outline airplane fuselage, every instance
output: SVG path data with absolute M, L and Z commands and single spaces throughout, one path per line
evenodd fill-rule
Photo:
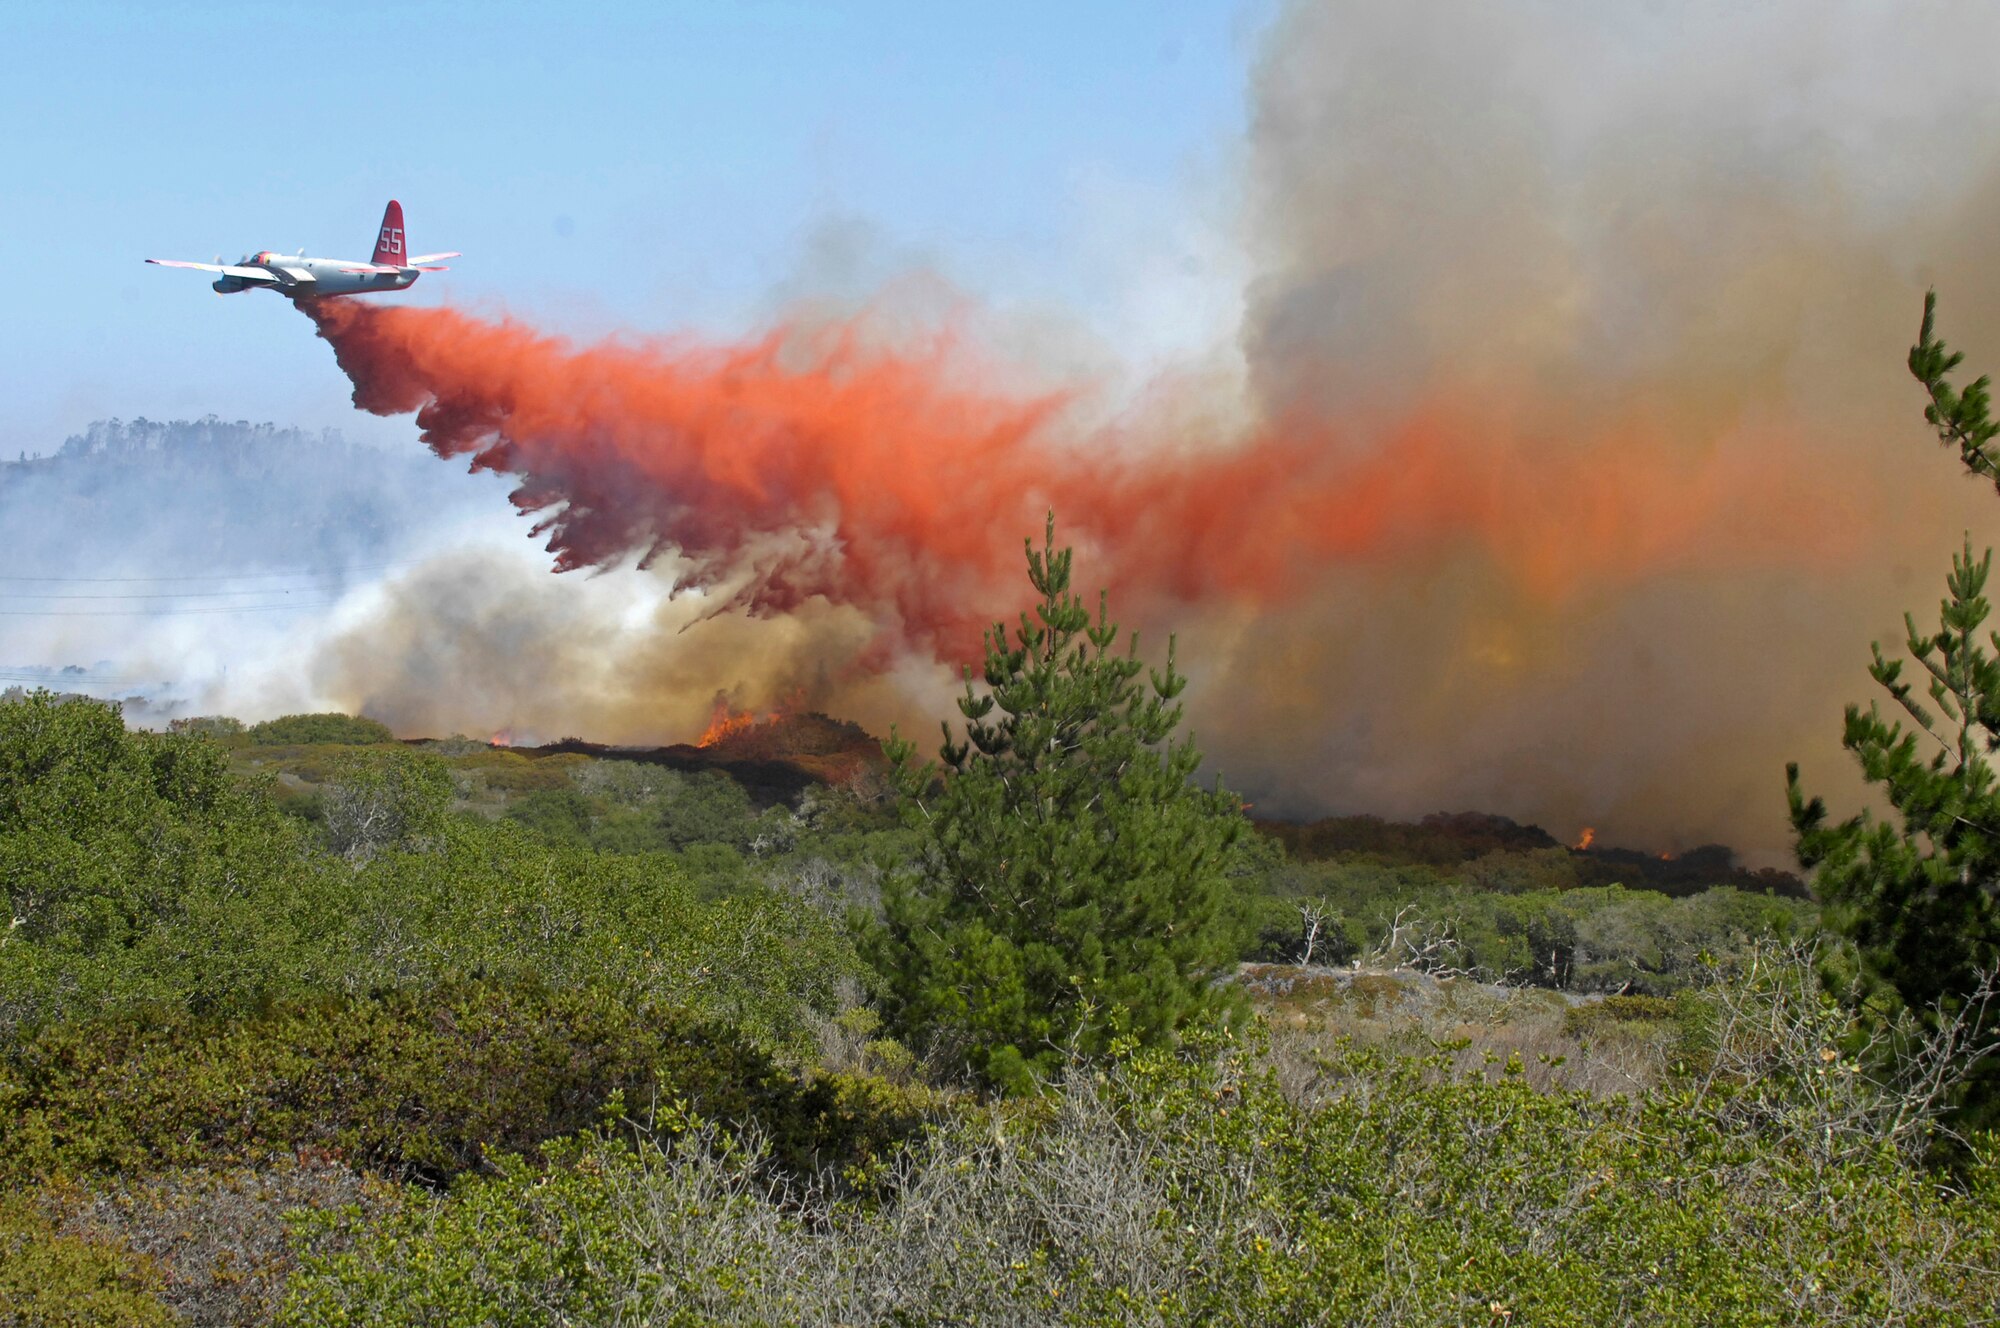
M 378 232 L 373 257 L 368 261 L 283 255 L 273 251 L 259 251 L 229 265 L 218 255 L 213 263 L 177 259 L 147 258 L 148 264 L 218 273 L 211 286 L 218 294 L 232 294 L 255 288 L 267 288 L 295 301 L 361 294 L 397 292 L 411 287 L 422 273 L 447 271 L 436 260 L 459 257 L 456 251 L 410 256 L 400 202 L 389 200 Z
M 362 260 L 280 255 L 266 251 L 244 259 L 237 267 L 262 269 L 277 281 L 253 281 L 226 274 L 213 281 L 213 289 L 223 295 L 264 287 L 294 300 L 401 290 L 411 287 L 421 274 L 415 267 L 389 267 Z

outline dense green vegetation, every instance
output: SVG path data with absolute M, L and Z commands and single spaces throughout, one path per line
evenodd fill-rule
M 394 736 L 387 726 L 373 720 L 336 713 L 291 714 L 250 726 L 244 733 L 249 742 L 262 745 L 327 744 L 363 745 L 394 742 Z
M 309 1257 L 287 1306 L 286 1323 L 531 1324 L 550 1322 L 1081 1324 L 1608 1324 L 1989 1322 L 1996 1303 L 1986 1270 L 2000 1262 L 2000 1209 L 1990 1173 L 1964 1191 L 1940 1190 L 1888 1151 L 1814 1148 L 1809 1128 L 1788 1136 L 1739 1106 L 1732 1090 L 1668 1095 L 1643 1103 L 1534 1089 L 1507 1067 L 1478 1080 L 1446 1075 L 1439 1058 L 1352 1052 L 1326 1062 L 1305 1092 L 1287 1091 L 1251 1049 L 1197 1040 L 1174 1052 L 1132 1053 L 1001 1128 L 976 1121 L 942 1128 L 914 1156 L 892 1204 L 834 1204 L 774 1178 L 759 1138 L 724 1134 L 690 1116 L 634 1142 L 613 1133 L 583 1139 L 554 1158 L 550 1173 L 517 1164 L 360 1232 L 353 1248 Z M 1806 1095 L 1765 1108 L 1811 1110 Z
M 834 1322 L 864 1304 L 877 1322 L 1417 1322 L 1508 1310 L 1519 1322 L 1868 1320 L 1917 1306 L 1926 1322 L 1979 1322 L 1993 1300 L 1964 1269 L 1993 1266 L 1995 1198 L 1980 1163 L 1941 1188 L 1865 1104 L 1813 1096 L 1820 1071 L 1907 1106 L 1814 1024 L 1799 1048 L 1718 1055 L 1715 960 L 1746 956 L 1766 930 L 1808 930 L 1800 902 L 1726 887 L 1684 896 L 1580 884 L 1591 864 L 1545 846 L 1399 864 L 1378 848 L 1293 859 L 1261 835 L 1245 840 L 1226 883 L 1234 912 L 1270 920 L 1241 955 L 1299 960 L 1302 900 L 1328 909 L 1315 961 L 1469 971 L 1560 989 L 1680 990 L 1683 1003 L 1606 1003 L 1602 1018 L 1558 1017 L 1527 1041 L 1526 1013 L 1419 1015 L 1423 991 L 1376 978 L 1365 1003 L 1259 997 L 1288 1038 L 1267 1050 L 1206 1032 L 1149 1050 L 1128 1039 L 1094 1062 L 1053 1061 L 1054 1095 L 998 1106 L 956 1093 L 949 1059 L 925 1072 L 878 1028 L 847 930 L 923 840 L 857 787 L 762 810 L 714 777 L 563 755 L 290 744 L 126 732 L 113 707 L 36 696 L 0 709 L 6 816 L 0 842 L 17 925 L 0 951 L 7 1043 L 0 1065 L 0 1175 L 19 1198 L 0 1217 L 0 1286 L 19 1322 L 476 1324 L 575 1321 Z M 1569 965 L 1523 973 L 1509 956 L 1570 927 Z M 1587 1062 L 1629 1074 L 1635 1055 L 1657 1065 L 1641 1092 L 1589 1086 Z M 537 810 L 555 799 L 580 813 L 551 827 Z M 1443 919 L 1456 949 L 1422 951 Z M 1901 1278 L 1885 1293 L 1873 1275 L 1892 1258 Z M 649 827 L 620 847 L 605 827 Z
M 595 985 L 557 991 L 537 985 L 462 982 L 360 998 L 278 1002 L 229 1020 L 158 1009 L 139 1016 L 50 1026 L 15 1046 L 0 1097 L 0 1174 L 19 1182 L 39 1175 L 136 1172 L 315 1151 L 394 1176 L 445 1180 L 482 1166 L 489 1151 L 521 1152 L 596 1123 L 606 1103 L 622 1097 L 642 1119 L 659 1097 L 726 1119 L 758 1121 L 779 1158 L 797 1168 L 859 1165 L 911 1126 L 910 1112 L 924 1095 L 855 1096 L 838 1076 L 796 1073 L 725 1022 L 706 1022 L 682 1009 L 626 1001 Z
M 1976 1138 L 1953 1179 L 1920 1162 L 1940 1116 L 1845 1038 L 1845 1007 L 1758 996 L 1754 958 L 1773 936 L 1812 932 L 1809 904 L 1730 886 L 1680 895 L 1586 883 L 1601 864 L 1490 822 L 1459 821 L 1473 847 L 1444 853 L 1437 828 L 1388 827 L 1360 848 L 1244 837 L 1215 878 L 1243 957 L 1297 962 L 1317 915 L 1316 969 L 1262 969 L 1249 988 L 1280 1030 L 1270 1046 L 1190 1023 L 1174 1041 L 1117 1040 L 1096 1057 L 1044 1059 L 1054 1092 L 996 1105 L 959 1091 L 967 1061 L 917 1059 L 881 1034 L 850 928 L 872 937 L 882 888 L 923 889 L 927 830 L 898 828 L 867 781 L 763 810 L 718 775 L 469 744 L 247 744 L 224 723 L 167 735 L 126 731 L 113 707 L 36 695 L 0 708 L 0 855 L 17 924 L 0 947 L 0 1183 L 0 1292 L 18 1323 L 539 1323 L 551 1321 L 838 1322 L 868 1304 L 872 1320 L 1005 1323 L 1497 1321 L 1536 1322 L 1983 1321 L 2000 1200 Z M 1552 1012 L 1479 995 L 1482 980 L 1547 990 Z M 1568 1007 L 1579 992 L 1681 993 Z M 1794 961 L 1782 981 L 1810 993 L 1811 967 Z M 1426 847 L 1399 863 L 1383 834 Z M 1311 977 L 1360 967 L 1349 988 Z
M 789 797 L 690 760 L 565 744 L 526 753 L 459 738 L 409 745 L 352 716 L 202 717 L 162 734 L 128 731 L 116 706 L 34 692 L 0 705 L 0 1178 L 0 1324 L 1077 1324 L 1988 1324 L 2000 1317 L 2000 1137 L 1982 1129 L 1993 897 L 1989 756 L 2000 726 L 1982 646 L 1984 562 L 1959 562 L 1941 634 L 1911 639 L 1958 740 L 1933 760 L 1872 712 L 1849 712 L 1849 738 L 1901 819 L 1833 824 L 1794 787 L 1793 807 L 1828 913 L 1788 874 L 1745 871 L 1714 845 L 1669 860 L 1563 847 L 1536 828 L 1467 813 L 1405 826 L 1357 817 L 1258 831 L 1227 792 L 1196 786 L 1171 646 L 1156 673 L 1076 596 L 1052 531 L 1028 562 L 1040 607 L 994 635 L 939 768 L 813 751 L 840 779 Z M 1939 396 L 1951 359 L 1936 348 L 1935 419 L 1986 446 L 1983 387 Z M 1924 729 L 1932 720 L 1879 657 L 1875 676 Z M 776 731 L 756 733 L 758 770 L 784 756 Z
M 1667 994 L 1704 980 L 1715 957 L 1743 953 L 1761 937 L 1803 937 L 1817 930 L 1817 907 L 1807 901 L 1720 885 L 1677 897 L 1644 888 L 1546 884 L 1552 863 L 1541 852 L 1490 855 L 1456 871 L 1423 865 L 1348 859 L 1281 864 L 1264 876 L 1264 890 L 1252 901 L 1259 924 L 1251 956 L 1262 960 L 1419 969 L 1576 992 Z
M 448 814 L 433 758 L 392 750 L 357 774 L 341 752 L 328 768 L 358 781 L 331 787 L 336 796 L 382 807 L 366 839 L 335 817 L 321 836 L 228 777 L 222 751 L 195 737 L 125 733 L 114 707 L 38 696 L 0 708 L 0 796 L 8 800 L 0 847 L 16 924 L 0 954 L 0 1029 L 29 1032 L 55 1020 L 92 1018 L 165 1006 L 203 1013 L 248 1010 L 275 999 L 419 988 L 469 978 L 594 987 L 623 999 L 655 1001 L 730 1020 L 772 1046 L 805 1044 L 808 1014 L 831 1012 L 839 984 L 858 972 L 852 948 L 834 918 L 769 889 L 751 888 L 713 902 L 699 900 L 678 865 L 665 856 L 596 854 L 548 842 L 514 825 Z
M 872 1322 L 1663 1322 L 1983 1322 L 1995 1299 L 1975 1271 L 2000 1264 L 1996 1185 L 1977 1139 L 1951 1179 L 1920 1163 L 1939 1114 L 1847 1044 L 1845 1008 L 1760 993 L 1752 961 L 1773 934 L 1811 934 L 1809 904 L 1729 886 L 1682 895 L 1585 883 L 1599 863 L 1486 819 L 1458 855 L 1438 848 L 1439 828 L 1386 828 L 1359 848 L 1242 839 L 1224 883 L 1243 958 L 1304 959 L 1307 914 L 1320 917 L 1314 962 L 1364 970 L 1345 1005 L 1279 967 L 1249 984 L 1283 1033 L 1270 1047 L 1194 1023 L 1171 1045 L 1118 1040 L 1097 1058 L 1051 1060 L 1052 1094 L 994 1105 L 954 1089 L 965 1062 L 917 1060 L 881 1035 L 849 924 L 878 915 L 881 881 L 922 862 L 923 829 L 896 828 L 867 782 L 763 811 L 716 775 L 462 745 L 247 744 L 233 734 L 127 732 L 111 706 L 35 695 L 0 708 L 1 850 L 18 919 L 0 952 L 7 1043 L 0 1075 L 0 1291 L 17 1322 L 494 1324 L 551 1322 L 851 1322 L 854 1305 Z M 1477 979 L 1549 988 L 1555 1018 L 1453 990 Z M 1681 992 L 1562 1009 L 1563 991 Z M 1812 969 L 1794 961 L 1779 982 L 1814 993 Z M 1423 846 L 1399 863 L 1382 835 Z M 579 813 L 546 825 L 552 799 Z
M 788 1166 L 862 1176 L 917 1126 L 934 1093 L 845 1071 L 908 1066 L 889 1043 L 874 1051 L 850 1008 L 862 972 L 837 908 L 740 873 L 728 889 L 696 890 L 676 856 L 649 848 L 605 853 L 468 809 L 449 758 L 392 744 L 304 743 L 299 737 L 377 738 L 373 728 L 314 720 L 265 746 L 216 721 L 164 735 L 127 731 L 116 707 L 37 693 L 0 707 L 0 868 L 13 922 L 0 941 L 0 1178 L 42 1199 L 8 1209 L 1 1288 L 23 1268 L 60 1281 L 33 1302 L 34 1322 L 98 1322 L 57 1306 L 187 1303 L 148 1258 L 82 1240 L 60 1214 L 93 1209 L 106 1186 L 161 1183 L 155 1224 L 231 1169 L 276 1194 L 303 1157 L 430 1185 L 596 1123 L 607 1109 L 638 1122 L 667 1106 L 759 1125 Z M 714 780 L 671 778 L 665 797 L 734 837 L 758 819 L 740 794 L 703 800 Z M 821 1041 L 852 1036 L 845 1069 L 820 1065 Z M 274 1306 L 270 1275 L 259 1292 L 227 1312 Z M 612 771 L 584 786 L 615 789 L 630 774 Z M 256 1208 L 231 1220 L 273 1222 Z

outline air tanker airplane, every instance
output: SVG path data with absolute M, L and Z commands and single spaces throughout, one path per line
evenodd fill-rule
M 460 256 L 456 251 L 408 257 L 402 210 L 398 201 L 388 202 L 371 261 L 337 259 L 290 256 L 263 250 L 244 258 L 236 264 L 210 263 L 148 258 L 147 263 L 220 273 L 212 287 L 218 294 L 231 294 L 255 288 L 269 289 L 294 300 L 401 290 L 412 286 L 422 272 L 446 271 L 435 261 Z

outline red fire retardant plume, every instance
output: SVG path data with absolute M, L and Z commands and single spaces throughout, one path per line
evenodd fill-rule
M 380 415 L 413 413 L 432 450 L 520 478 L 513 502 L 533 513 L 562 571 L 673 551 L 689 561 L 688 584 L 735 587 L 732 605 L 780 613 L 815 595 L 860 608 L 878 624 L 885 643 L 967 659 L 977 652 L 981 625 L 1020 600 L 1020 543 L 1054 507 L 1065 539 L 1087 548 L 1082 583 L 1112 586 L 1122 605 L 1228 598 L 1266 603 L 1300 590 L 1335 564 L 1434 557 L 1473 542 L 1531 594 L 1555 598 L 1674 566 L 1823 557 L 1838 550 L 1848 520 L 1793 447 L 1775 439 L 1690 460 L 1635 424 L 1531 454 L 1503 429 L 1482 427 L 1484 402 L 1437 401 L 1357 451 L 1328 420 L 1278 420 L 1225 448 L 1119 434 L 1079 438 L 1064 429 L 1065 399 L 977 390 L 941 349 L 902 354 L 871 343 L 856 325 L 782 331 L 738 346 L 619 340 L 578 347 L 511 319 L 489 320 L 457 311 L 331 300 L 303 305 L 352 381 L 357 406 Z

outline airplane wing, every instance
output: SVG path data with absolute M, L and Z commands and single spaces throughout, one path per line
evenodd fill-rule
M 247 282 L 270 284 L 278 284 L 283 280 L 266 269 L 178 260 L 166 260 L 150 258 L 144 261 L 150 264 L 220 273 Z
M 444 259 L 453 258 L 463 256 L 459 251 L 449 251 L 412 257 L 409 261 L 410 266 L 421 267 L 426 264 L 434 263 Z M 424 269 L 428 270 L 446 270 L 444 269 Z

